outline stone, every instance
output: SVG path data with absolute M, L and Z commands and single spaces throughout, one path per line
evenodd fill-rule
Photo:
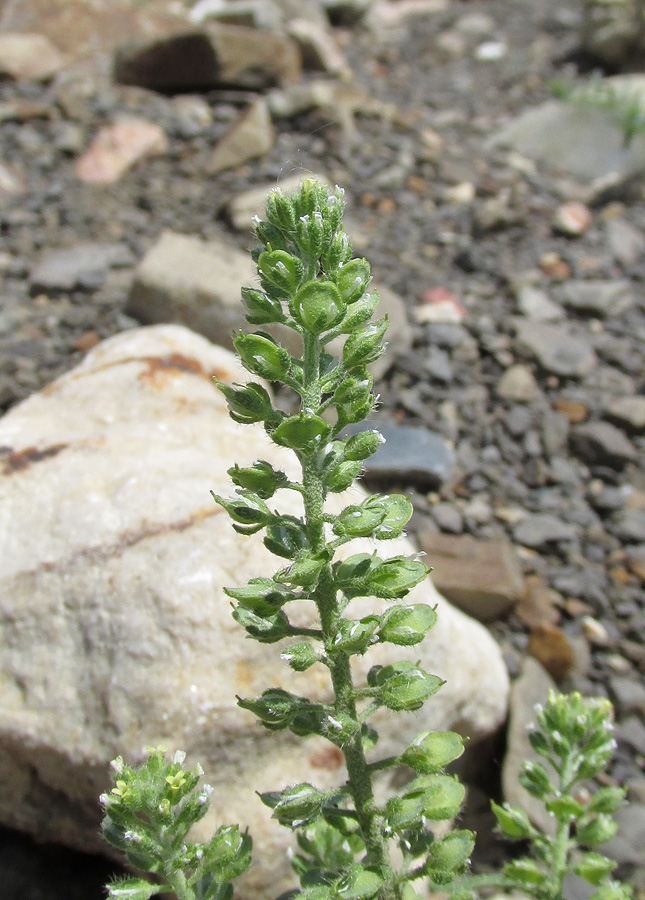
M 427 488 L 437 488 L 450 481 L 454 474 L 456 465 L 454 452 L 441 436 L 421 427 L 370 421 L 346 430 L 351 433 L 369 428 L 378 430 L 385 439 L 385 443 L 364 463 L 364 478 L 373 481 L 386 481 L 390 483 L 412 485 Z
M 574 649 L 563 631 L 555 625 L 542 624 L 532 629 L 526 649 L 528 654 L 538 660 L 556 682 L 560 682 L 569 675 L 574 665 L 575 660 Z
M 423 295 L 421 304 L 415 308 L 415 319 L 418 324 L 436 323 L 447 324 L 460 324 L 466 316 L 466 309 L 453 292 L 443 287 L 436 287 L 428 290 Z
M 632 306 L 634 301 L 630 282 L 625 280 L 599 281 L 570 280 L 560 288 L 562 301 L 565 306 L 603 318 L 617 316 Z
M 554 410 L 566 416 L 566 417 L 571 424 L 578 424 L 583 422 L 589 417 L 589 409 L 587 405 L 579 401 L 576 401 L 566 397 L 562 396 L 555 400 L 553 406 Z
M 458 508 L 451 503 L 443 502 L 438 502 L 432 506 L 431 512 L 434 520 L 441 531 L 456 534 L 460 534 L 463 530 L 463 518 Z
M 541 514 L 532 514 L 525 517 L 514 529 L 514 538 L 518 543 L 533 549 L 541 549 L 560 541 L 569 541 L 575 539 L 576 531 L 574 527 L 551 514 L 545 513 Z
M 223 822 L 250 826 L 259 860 L 239 886 L 244 897 L 258 898 L 293 885 L 287 849 L 295 844 L 289 831 L 277 825 L 253 792 L 279 789 L 289 783 L 311 781 L 325 789 L 342 781 L 340 754 L 320 739 L 295 740 L 287 733 L 267 734 L 252 715 L 237 708 L 234 695 L 254 696 L 272 684 L 325 701 L 329 690 L 324 670 L 314 666 L 307 675 L 290 672 L 273 647 L 248 641 L 232 617 L 223 585 L 244 584 L 253 574 L 269 574 L 280 563 L 264 547 L 261 536 L 240 538 L 207 492 L 233 493 L 226 471 L 235 461 L 246 465 L 259 456 L 296 476 L 293 455 L 271 443 L 262 428 L 233 424 L 211 376 L 232 383 L 246 376 L 230 353 L 175 325 L 127 331 L 95 347 L 74 370 L 12 409 L 0 422 L 2 517 L 0 521 L 0 773 L 0 822 L 45 841 L 55 841 L 89 851 L 107 852 L 99 832 L 98 794 L 108 786 L 108 761 L 120 753 L 130 762 L 140 761 L 145 745 L 186 749 L 190 766 L 200 760 L 214 792 L 210 811 L 194 838 L 200 840 Z M 404 657 L 418 660 L 448 681 L 435 700 L 413 717 L 375 716 L 383 753 L 398 753 L 420 730 L 453 728 L 480 737 L 493 732 L 504 719 L 508 682 L 500 650 L 485 629 L 448 604 L 427 580 L 410 595 L 410 601 L 438 604 L 438 623 L 425 643 L 407 651 L 385 645 L 356 660 L 356 680 L 361 684 L 370 665 Z M 285 492 L 278 508 L 299 515 L 299 496 Z M 414 553 L 414 547 L 406 540 L 386 545 L 385 553 Z M 354 614 L 364 615 L 381 607 L 370 601 L 355 600 Z M 294 614 L 304 626 L 312 614 L 303 603 Z M 348 500 L 334 496 L 328 511 L 338 511 Z M 351 552 L 374 549 L 369 541 L 351 545 Z M 366 494 L 357 486 L 350 495 L 359 502 Z
M 433 581 L 441 593 L 462 610 L 482 622 L 491 622 L 505 615 L 523 597 L 524 583 L 520 563 L 512 545 L 504 541 L 482 541 L 469 536 L 455 536 L 424 531 L 417 535 L 420 545 L 427 555 L 427 563 L 433 570 Z
M 183 139 L 190 139 L 206 132 L 213 123 L 213 114 L 210 106 L 203 98 L 196 95 L 184 94 L 172 99 L 172 118 L 176 130 Z
M 622 265 L 629 266 L 641 259 L 645 254 L 645 235 L 628 222 L 621 219 L 611 219 L 605 223 L 606 236 L 608 247 L 614 259 Z
M 5 32 L 0 34 L 0 78 L 10 78 L 17 81 L 49 81 L 62 70 L 65 64 L 65 58 L 49 39 L 44 35 L 36 33 L 25 33 Z
M 549 324 L 541 322 L 528 322 L 517 318 L 515 322 L 517 342 L 521 349 L 530 353 L 547 372 L 564 377 L 583 377 L 592 371 L 598 361 L 593 349 L 583 335 L 568 327 Z
M 565 312 L 560 305 L 551 300 L 543 290 L 527 285 L 520 290 L 517 300 L 520 312 L 528 318 L 534 321 L 549 322 L 562 320 L 566 316 Z
M 515 614 L 521 622 L 533 630 L 541 626 L 550 626 L 557 625 L 561 617 L 558 608 L 558 604 L 561 600 L 560 595 L 548 587 L 539 575 L 530 575 L 524 580 L 525 588 L 521 600 L 515 607 Z
M 642 9 L 638 0 L 584 0 L 582 7 L 583 15 L 581 36 L 582 48 L 592 56 L 610 67 L 621 68 L 631 55 L 644 49 L 642 30 Z
M 8 198 L 20 196 L 26 192 L 27 188 L 24 179 L 16 170 L 15 166 L 9 166 L 0 161 L 0 197 Z
M 206 167 L 208 174 L 214 175 L 226 170 L 240 166 L 249 161 L 264 156 L 272 149 L 275 139 L 275 135 L 266 100 L 259 98 L 252 103 L 241 115 L 215 147 Z
M 639 134 L 626 147 L 623 130 L 608 112 L 592 106 L 552 100 L 527 110 L 502 128 L 488 143 L 489 147 L 503 146 L 531 159 L 539 161 L 553 169 L 561 169 L 585 183 L 594 183 L 602 179 L 625 180 L 640 174 L 645 170 L 645 136 Z
M 175 322 L 183 324 L 221 345 L 231 348 L 233 331 L 246 325 L 240 294 L 240 286 L 256 284 L 256 268 L 249 255 L 221 240 L 203 241 L 196 237 L 164 231 L 137 268 L 126 305 L 126 313 L 144 324 Z
M 571 431 L 570 442 L 573 452 L 584 461 L 590 464 L 605 465 L 620 469 L 630 462 L 636 460 L 637 454 L 635 447 L 623 432 L 608 422 L 589 422 L 581 425 Z
M 134 261 L 128 248 L 122 244 L 82 243 L 75 246 L 50 252 L 33 268 L 29 276 L 31 289 L 35 292 L 47 292 L 70 291 L 75 289 L 94 290 L 100 287 L 105 281 L 110 268 L 127 265 Z
M 592 214 L 589 208 L 584 204 L 578 201 L 571 201 L 560 206 L 556 211 L 553 221 L 553 226 L 556 231 L 572 237 L 580 236 L 586 232 L 591 224 L 592 220 Z
M 114 77 L 118 83 L 138 86 L 160 91 L 203 90 L 226 86 L 239 88 L 258 89 L 278 84 L 283 85 L 295 83 L 301 75 L 300 53 L 293 40 L 282 34 L 233 25 L 213 24 L 207 27 L 179 30 L 162 37 L 123 46 L 116 53 L 114 63 Z
M 645 802 L 631 802 L 619 810 L 613 817 L 618 825 L 618 832 L 616 837 L 602 847 L 602 853 L 622 865 L 631 865 L 636 867 L 628 881 L 639 887 L 641 897 L 645 886 Z
M 215 19 L 220 22 L 274 31 L 279 31 L 283 23 L 283 18 L 279 6 L 269 0 L 238 0 L 232 3 L 227 0 L 198 0 L 189 13 L 189 18 L 192 23 L 198 24 Z
M 295 42 L 299 48 L 302 57 L 303 69 L 310 71 L 320 71 L 347 79 L 351 78 L 352 70 L 330 31 L 304 18 L 294 18 L 289 21 L 287 28 L 287 33 Z
M 321 4 L 328 16 L 331 22 L 336 25 L 353 25 L 362 20 L 373 4 L 374 0 L 322 0 Z
M 509 700 L 509 718 L 507 734 L 507 747 L 502 769 L 502 790 L 505 801 L 526 811 L 531 821 L 546 834 L 554 834 L 554 819 L 547 811 L 542 802 L 527 792 L 520 784 L 518 779 L 523 764 L 527 762 L 543 762 L 542 758 L 532 749 L 528 739 L 528 727 L 536 724 L 535 709 L 536 704 L 545 704 L 551 690 L 556 691 L 555 683 L 541 664 L 530 657 L 525 657 L 522 663 L 520 676 L 513 682 Z
M 645 756 L 645 725 L 637 715 L 630 715 L 618 725 L 616 737 L 618 741 L 626 743 L 642 756 Z
M 636 681 L 631 678 L 623 676 L 616 675 L 610 677 L 609 684 L 612 697 L 617 709 L 618 714 L 621 718 L 626 715 L 632 713 L 636 713 L 645 716 L 645 685 L 640 681 Z
M 612 530 L 620 539 L 626 543 L 645 543 L 645 510 L 635 509 L 627 509 L 619 514 L 618 518 L 612 526 Z
M 252 188 L 234 197 L 227 206 L 227 212 L 228 218 L 235 230 L 242 232 L 253 231 L 252 218 L 257 215 L 261 218 L 264 216 L 267 194 L 273 188 L 277 187 L 288 194 L 297 189 L 302 181 L 302 174 L 298 173 L 281 180 L 277 184 L 271 183 Z M 331 189 L 333 185 L 326 177 L 314 172 L 311 176 Z
M 159 125 L 140 119 L 129 119 L 101 128 L 90 147 L 78 160 L 75 167 L 78 178 L 86 183 L 98 185 L 107 185 L 115 183 L 134 165 L 144 159 L 162 154 L 166 151 L 168 142 L 164 131 Z
M 516 364 L 508 368 L 498 383 L 496 388 L 497 392 L 500 397 L 518 402 L 529 402 L 534 399 L 540 392 L 537 382 L 530 368 L 521 364 Z
M 612 398 L 611 402 L 605 407 L 604 414 L 607 419 L 628 431 L 634 433 L 641 433 L 645 431 L 645 398 L 641 394 L 636 396 L 628 396 L 616 398 Z

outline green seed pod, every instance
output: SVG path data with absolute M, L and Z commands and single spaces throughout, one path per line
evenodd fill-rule
M 405 596 L 409 591 L 426 577 L 428 573 L 427 567 L 421 562 L 403 557 L 393 557 L 385 561 L 365 577 L 365 585 L 369 593 L 384 599 L 399 599 Z
M 291 627 L 285 613 L 281 610 L 271 616 L 261 616 L 246 608 L 239 606 L 233 610 L 233 617 L 247 632 L 253 638 L 261 643 L 275 643 L 291 634 Z
M 266 210 L 267 218 L 271 224 L 281 231 L 289 234 L 295 230 L 296 224 L 296 218 L 292 201 L 285 195 L 281 189 L 277 188 L 269 192 L 266 203 Z
M 369 507 L 365 503 L 360 506 L 348 506 L 338 515 L 333 526 L 334 533 L 354 538 L 371 536 L 375 527 L 381 523 L 385 517 L 386 513 L 385 509 L 378 507 Z
M 555 790 L 549 779 L 548 775 L 545 769 L 540 763 L 528 762 L 523 764 L 519 779 L 520 784 L 530 793 L 539 799 L 543 800 L 550 795 L 555 794 Z
M 282 516 L 279 520 L 271 522 L 267 528 L 264 544 L 271 553 L 283 558 L 292 559 L 308 547 L 308 543 L 303 524 L 300 520 L 294 517 Z
M 368 431 L 363 431 L 349 438 L 345 446 L 344 458 L 350 460 L 363 460 L 374 454 L 379 447 L 384 441 L 381 435 L 377 431 L 372 430 Z
M 512 807 L 505 803 L 503 807 L 491 800 L 491 808 L 497 819 L 498 825 L 503 836 L 509 839 L 525 839 L 531 837 L 534 831 L 526 814 L 522 810 Z
M 348 334 L 356 330 L 362 325 L 371 319 L 380 301 L 380 296 L 376 293 L 367 294 L 360 299 L 352 303 L 347 312 L 340 325 L 342 332 Z
M 301 551 L 296 557 L 290 566 L 278 572 L 274 575 L 275 582 L 292 584 L 298 586 L 313 589 L 324 566 L 328 560 L 325 554 L 314 554 L 309 551 Z
M 211 492 L 215 501 L 226 510 L 233 521 L 235 530 L 244 534 L 252 534 L 264 527 L 271 521 L 272 515 L 265 503 L 256 495 L 249 491 L 240 490 L 235 497 L 227 500 Z
M 235 485 L 253 492 L 263 499 L 268 499 L 288 482 L 287 476 L 282 472 L 274 469 L 267 461 L 257 461 L 250 467 L 240 468 L 237 464 L 226 471 Z
M 319 258 L 322 252 L 325 242 L 325 228 L 322 214 L 318 211 L 314 212 L 300 218 L 296 225 L 295 232 L 295 239 L 298 247 L 305 256 L 315 260 Z
M 578 818 L 583 814 L 584 808 L 570 796 L 565 796 L 561 797 L 557 797 L 545 803 L 546 809 L 554 815 L 559 822 L 564 823 L 568 823 Z
M 280 688 L 273 688 L 265 691 L 258 699 L 248 699 L 238 698 L 238 706 L 255 714 L 261 721 L 265 725 L 272 728 L 283 728 L 287 727 L 293 716 L 299 712 L 302 704 L 302 699 Z
M 250 372 L 271 381 L 282 381 L 289 371 L 291 364 L 291 358 L 288 352 L 267 335 L 259 333 L 248 335 L 241 333 L 233 342 L 243 365 Z
M 267 391 L 259 384 L 252 382 L 242 386 L 231 386 L 216 380 L 217 387 L 224 395 L 227 401 L 231 418 L 236 422 L 243 424 L 249 424 L 272 419 L 276 414 Z
M 586 853 L 581 862 L 576 865 L 574 870 L 576 874 L 583 878 L 589 883 L 593 885 L 598 886 L 606 879 L 617 866 L 616 862 L 600 854 L 594 853 Z
M 538 886 L 543 884 L 546 880 L 546 876 L 537 863 L 530 859 L 523 858 L 514 861 L 506 865 L 503 870 L 505 876 L 509 879 L 521 885 L 530 886 Z
M 475 836 L 473 832 L 465 830 L 457 830 L 450 833 L 440 841 L 435 841 L 430 848 L 425 868 L 430 871 L 433 875 L 437 872 L 454 872 L 467 864 L 474 848 Z
M 352 717 L 343 713 L 334 712 L 326 715 L 323 723 L 324 733 L 327 738 L 338 747 L 344 747 L 352 741 L 360 729 L 360 724 Z
M 610 841 L 616 836 L 618 829 L 616 822 L 607 815 L 600 814 L 593 819 L 582 826 L 578 826 L 576 830 L 576 836 L 579 844 L 589 847 L 593 847 L 600 846 Z
M 290 311 L 295 320 L 308 332 L 318 335 L 340 322 L 345 313 L 346 305 L 334 283 L 330 281 L 318 281 L 314 280 L 308 282 L 299 289 L 289 305 Z
M 383 883 L 383 878 L 379 873 L 366 869 L 359 865 L 355 865 L 341 878 L 333 886 L 333 895 L 336 900 L 368 900 L 379 891 Z
M 204 867 L 214 875 L 216 881 L 222 884 L 233 880 L 245 872 L 251 861 L 252 841 L 249 835 L 240 833 L 238 826 L 223 826 L 218 829 L 210 843 L 203 848 L 203 854 Z
M 271 436 L 275 443 L 294 450 L 314 449 L 319 444 L 321 439 L 329 432 L 330 428 L 329 424 L 319 416 L 307 412 L 286 419 L 273 431 Z
M 407 607 L 393 607 L 380 617 L 380 625 L 378 634 L 379 640 L 402 646 L 411 646 L 423 641 L 428 631 L 435 625 L 437 617 L 435 610 L 424 604 L 419 604 Z
M 253 578 L 245 587 L 237 588 L 224 588 L 225 594 L 235 600 L 243 607 L 262 617 L 274 615 L 285 603 L 293 599 L 293 595 L 285 589 L 277 585 L 271 578 Z
M 605 787 L 596 791 L 587 805 L 587 812 L 609 813 L 613 813 L 620 809 L 624 802 L 626 792 L 624 788 L 614 787 Z
M 342 297 L 347 304 L 352 304 L 361 299 L 371 279 L 370 266 L 366 259 L 360 258 L 356 258 L 342 265 L 338 271 L 335 279 Z
M 293 295 L 301 284 L 304 274 L 304 267 L 301 261 L 284 250 L 263 251 L 258 258 L 258 270 L 262 286 L 268 294 L 283 299 L 287 299 Z
M 319 657 L 313 647 L 308 643 L 303 641 L 292 645 L 281 653 L 281 658 L 288 663 L 292 669 L 299 672 L 306 671 L 310 666 L 319 661 Z
M 242 300 L 247 311 L 245 316 L 250 325 L 258 325 L 281 322 L 284 322 L 286 319 L 279 301 L 271 298 L 264 292 L 246 287 L 242 288 Z
M 345 369 L 350 370 L 358 366 L 363 366 L 375 361 L 381 356 L 385 348 L 382 339 L 387 329 L 388 322 L 387 317 L 376 322 L 366 324 L 349 335 L 343 349 L 342 362 Z
M 349 654 L 364 654 L 375 641 L 374 635 L 379 623 L 379 618 L 375 616 L 368 616 L 358 620 L 351 620 L 340 618 L 337 623 L 336 632 L 332 641 L 332 647 L 336 650 L 342 650 Z
M 398 494 L 381 496 L 374 500 L 386 511 L 385 517 L 374 532 L 374 537 L 378 540 L 387 540 L 396 538 L 403 534 L 403 530 L 409 521 L 413 513 L 413 506 L 407 498 Z
M 391 832 L 400 833 L 420 823 L 423 818 L 424 797 L 422 792 L 404 797 L 393 797 L 387 802 L 385 810 L 385 832 L 388 836 Z
M 450 776 L 437 774 L 438 775 L 421 776 L 413 781 L 406 790 L 405 796 L 421 794 L 423 798 L 423 811 L 426 818 L 432 821 L 443 821 L 451 819 L 457 815 L 465 797 L 465 788 L 457 779 Z
M 345 404 L 364 403 L 371 393 L 373 385 L 373 378 L 366 368 L 355 374 L 346 376 L 338 386 L 334 392 L 333 399 L 335 404 Z
M 374 677 L 376 690 L 375 697 L 379 703 L 394 711 L 419 709 L 428 697 L 437 692 L 445 682 L 437 676 L 430 675 L 417 665 L 405 661 L 380 668 Z M 378 667 L 372 667 L 371 673 Z
M 143 879 L 136 878 L 125 878 L 113 882 L 107 886 L 109 900 L 148 900 L 159 893 L 159 885 L 151 884 Z
M 352 485 L 357 477 L 361 474 L 362 466 L 360 462 L 345 461 L 336 466 L 327 473 L 324 474 L 323 481 L 324 487 L 327 492 L 338 493 L 345 491 Z
M 446 732 L 431 731 L 420 733 L 401 756 L 400 761 L 420 774 L 436 774 L 447 765 L 461 756 L 464 751 L 464 742 L 462 737 L 454 732 Z
M 327 795 L 306 782 L 286 788 L 281 792 L 272 792 L 260 794 L 260 798 L 264 804 L 273 810 L 273 818 L 277 819 L 282 825 L 293 828 L 304 826 L 314 821 L 320 816 Z

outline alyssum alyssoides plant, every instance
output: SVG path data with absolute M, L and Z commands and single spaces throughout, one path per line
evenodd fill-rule
M 247 321 L 261 330 L 235 337 L 234 344 L 244 367 L 254 376 L 288 386 L 299 399 L 299 413 L 290 416 L 275 407 L 265 387 L 254 381 L 242 386 L 219 385 L 236 423 L 262 423 L 272 442 L 296 453 L 303 477 L 296 483 L 264 461 L 228 470 L 237 491 L 231 500 L 216 496 L 241 536 L 263 531 L 265 546 L 284 562 L 275 574 L 252 578 L 245 587 L 225 589 L 234 602 L 233 616 L 252 639 L 265 643 L 285 642 L 281 657 L 295 672 L 322 665 L 329 671 L 333 699 L 326 705 L 278 688 L 269 688 L 259 697 L 239 699 L 239 706 L 254 713 L 266 729 L 321 736 L 343 751 L 347 779 L 334 790 L 322 790 L 311 784 L 295 784 L 260 797 L 280 823 L 298 832 L 300 852 L 297 859 L 303 894 L 310 900 L 388 900 L 415 896 L 411 885 L 423 877 L 444 886 L 467 866 L 475 835 L 456 829 L 440 839 L 434 837 L 428 823 L 454 818 L 464 797 L 464 787 L 442 769 L 463 753 L 463 740 L 455 733 L 424 732 L 397 757 L 375 757 L 377 734 L 369 720 L 381 706 L 397 712 L 416 710 L 442 686 L 442 680 L 410 661 L 371 667 L 366 686 L 354 685 L 349 661 L 380 642 L 408 646 L 420 643 L 437 618 L 433 607 L 397 603 L 428 574 L 426 566 L 416 558 L 359 553 L 337 562 L 336 550 L 356 538 L 392 539 L 401 535 L 413 511 L 404 496 L 373 496 L 334 515 L 325 511 L 326 496 L 348 489 L 382 439 L 374 430 L 342 437 L 344 426 L 362 421 L 376 403 L 368 365 L 383 353 L 387 319 L 372 321 L 379 297 L 369 291 L 370 269 L 366 259 L 355 259 L 342 225 L 343 195 L 307 178 L 291 197 L 277 190 L 268 196 L 266 220 L 254 223 L 262 248 L 255 253 L 261 288 L 242 289 Z M 209 900 L 226 896 L 228 880 L 244 867 L 248 839 L 233 828 L 220 829 L 209 848 L 186 844 L 187 826 L 204 814 L 208 799 L 202 792 L 191 797 L 198 773 L 185 773 L 177 760 L 154 779 L 149 771 L 129 769 L 119 760 L 116 792 L 104 797 L 106 838 L 115 840 L 136 867 L 157 873 L 181 900 Z M 404 764 L 415 775 L 400 794 L 377 804 L 372 781 L 375 772 Z M 352 598 L 367 596 L 395 601 L 385 612 L 355 619 L 345 613 Z M 300 335 L 303 355 L 296 359 L 261 327 L 280 323 Z M 314 601 L 318 614 L 317 628 L 298 628 L 289 621 L 289 607 L 303 600 Z M 110 887 L 111 897 L 148 898 L 159 888 L 137 879 L 127 879 Z M 280 488 L 302 495 L 303 517 L 282 514 L 269 503 Z M 329 354 L 325 348 L 338 335 L 346 335 L 340 359 Z M 164 755 L 154 752 L 147 765 L 158 771 Z M 400 863 L 392 864 L 394 846 Z
M 325 704 L 272 687 L 258 697 L 238 699 L 269 731 L 287 729 L 298 736 L 319 735 L 343 751 L 347 780 L 328 791 L 305 782 L 260 795 L 280 823 L 296 831 L 299 851 L 293 860 L 303 900 L 414 900 L 416 886 L 447 891 L 457 900 L 466 900 L 480 887 L 518 888 L 540 900 L 561 900 L 564 875 L 576 873 L 597 887 L 593 900 L 628 900 L 629 890 L 610 879 L 614 864 L 593 849 L 615 833 L 610 815 L 622 802 L 622 792 L 604 788 L 584 799 L 576 786 L 604 770 L 612 750 L 607 702 L 555 696 L 540 713 L 532 744 L 551 766 L 526 765 L 521 779 L 526 788 L 544 803 L 558 824 L 554 837 L 539 833 L 522 810 L 493 805 L 503 835 L 529 842 L 530 856 L 513 861 L 499 874 L 472 877 L 466 872 L 475 836 L 462 828 L 434 837 L 430 825 L 457 816 L 465 788 L 443 768 L 463 753 L 463 741 L 455 732 L 423 732 L 397 756 L 380 758 L 371 717 L 382 706 L 397 713 L 416 710 L 443 685 L 441 679 L 409 661 L 371 667 L 365 687 L 353 684 L 350 660 L 382 642 L 408 647 L 420 643 L 437 618 L 429 605 L 399 603 L 428 572 L 418 559 L 362 552 L 337 561 L 336 550 L 357 538 L 393 539 L 401 535 L 413 509 L 404 496 L 373 496 L 334 515 L 325 511 L 326 496 L 349 488 L 381 441 L 375 430 L 342 437 L 345 426 L 363 421 L 375 403 L 368 365 L 382 354 L 386 320 L 371 321 L 379 298 L 368 290 L 371 272 L 365 259 L 351 259 L 351 247 L 342 227 L 343 196 L 309 179 L 289 198 L 276 190 L 269 195 L 266 220 L 255 222 L 261 249 L 255 253 L 262 289 L 243 288 L 248 323 L 259 326 L 281 324 L 300 335 L 303 355 L 296 359 L 264 330 L 236 336 L 234 343 L 243 365 L 252 375 L 288 386 L 300 401 L 294 416 L 279 410 L 262 384 L 220 385 L 236 423 L 263 424 L 272 442 L 296 453 L 303 475 L 296 483 L 265 461 L 228 470 L 237 491 L 231 500 L 216 496 L 241 536 L 263 531 L 265 546 L 284 562 L 273 575 L 253 577 L 245 587 L 225 589 L 234 602 L 233 616 L 252 639 L 265 643 L 283 643 L 282 660 L 298 673 L 318 664 L 329 670 L 331 701 Z M 120 879 L 109 886 L 109 897 L 142 900 L 172 890 L 179 900 L 231 900 L 233 880 L 248 868 L 252 840 L 235 825 L 221 826 L 208 844 L 188 841 L 189 830 L 208 810 L 210 787 L 198 788 L 201 770 L 185 771 L 181 752 L 168 761 L 162 748 L 149 751 L 147 762 L 135 769 L 118 758 L 113 764 L 115 787 L 103 797 L 105 839 L 123 851 L 134 869 L 154 874 L 157 884 L 141 877 Z M 372 783 L 375 772 L 397 766 L 410 769 L 410 780 L 399 794 L 377 803 Z M 278 490 L 293 490 L 302 496 L 303 517 L 282 514 L 269 503 Z M 299 628 L 288 619 L 291 604 L 313 600 L 319 614 L 315 627 Z M 350 600 L 365 596 L 394 601 L 384 613 L 352 618 Z M 328 354 L 326 347 L 339 335 L 346 335 L 340 359 Z

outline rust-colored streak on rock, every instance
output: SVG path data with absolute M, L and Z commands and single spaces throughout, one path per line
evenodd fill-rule
M 42 449 L 32 446 L 25 448 L 22 450 L 9 453 L 10 454 L 3 459 L 1 473 L 9 475 L 22 471 L 43 460 L 51 458 L 57 455 L 69 446 L 67 443 L 58 443 Z
M 206 378 L 210 377 L 198 361 L 177 353 L 173 353 L 163 357 L 144 357 L 140 360 L 145 363 L 146 367 L 138 376 L 140 381 L 149 383 L 157 387 L 167 382 L 169 378 L 178 373 L 185 374 L 195 374 Z
M 334 771 L 340 768 L 343 764 L 344 758 L 341 750 L 335 746 L 330 746 L 321 751 L 310 756 L 309 761 L 310 765 L 314 768 Z

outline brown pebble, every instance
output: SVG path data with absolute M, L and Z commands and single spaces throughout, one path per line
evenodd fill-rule
M 585 421 L 589 415 L 589 409 L 584 403 L 571 400 L 565 397 L 560 397 L 555 400 L 553 406 L 554 410 L 558 412 L 563 413 L 572 424 L 577 424 Z
M 74 349 L 83 353 L 87 352 L 96 346 L 100 341 L 100 337 L 96 331 L 91 330 L 86 332 L 85 332 L 78 337 L 74 343 Z
M 557 210 L 554 217 L 553 224 L 554 229 L 559 232 L 573 237 L 582 235 L 586 232 L 592 221 L 592 213 L 586 205 L 577 201 L 573 201 L 561 205 Z
M 525 590 L 522 598 L 515 608 L 515 612 L 522 623 L 533 629 L 540 626 L 556 625 L 560 620 L 561 616 L 556 604 L 562 599 L 558 593 L 549 589 L 541 577 L 536 575 L 530 575 L 525 580 Z
M 380 212 L 385 214 L 389 214 L 397 210 L 397 205 L 395 201 L 391 198 L 384 198 L 378 202 L 377 208 Z
M 528 653 L 540 662 L 557 683 L 562 680 L 570 673 L 574 663 L 574 655 L 573 650 L 564 632 L 556 626 L 548 625 L 543 625 L 535 628 L 531 631 L 527 648 Z
M 540 259 L 539 265 L 544 274 L 553 280 L 558 281 L 563 281 L 569 278 L 571 274 L 571 270 L 568 264 L 562 259 L 558 253 L 554 252 L 546 252 Z

